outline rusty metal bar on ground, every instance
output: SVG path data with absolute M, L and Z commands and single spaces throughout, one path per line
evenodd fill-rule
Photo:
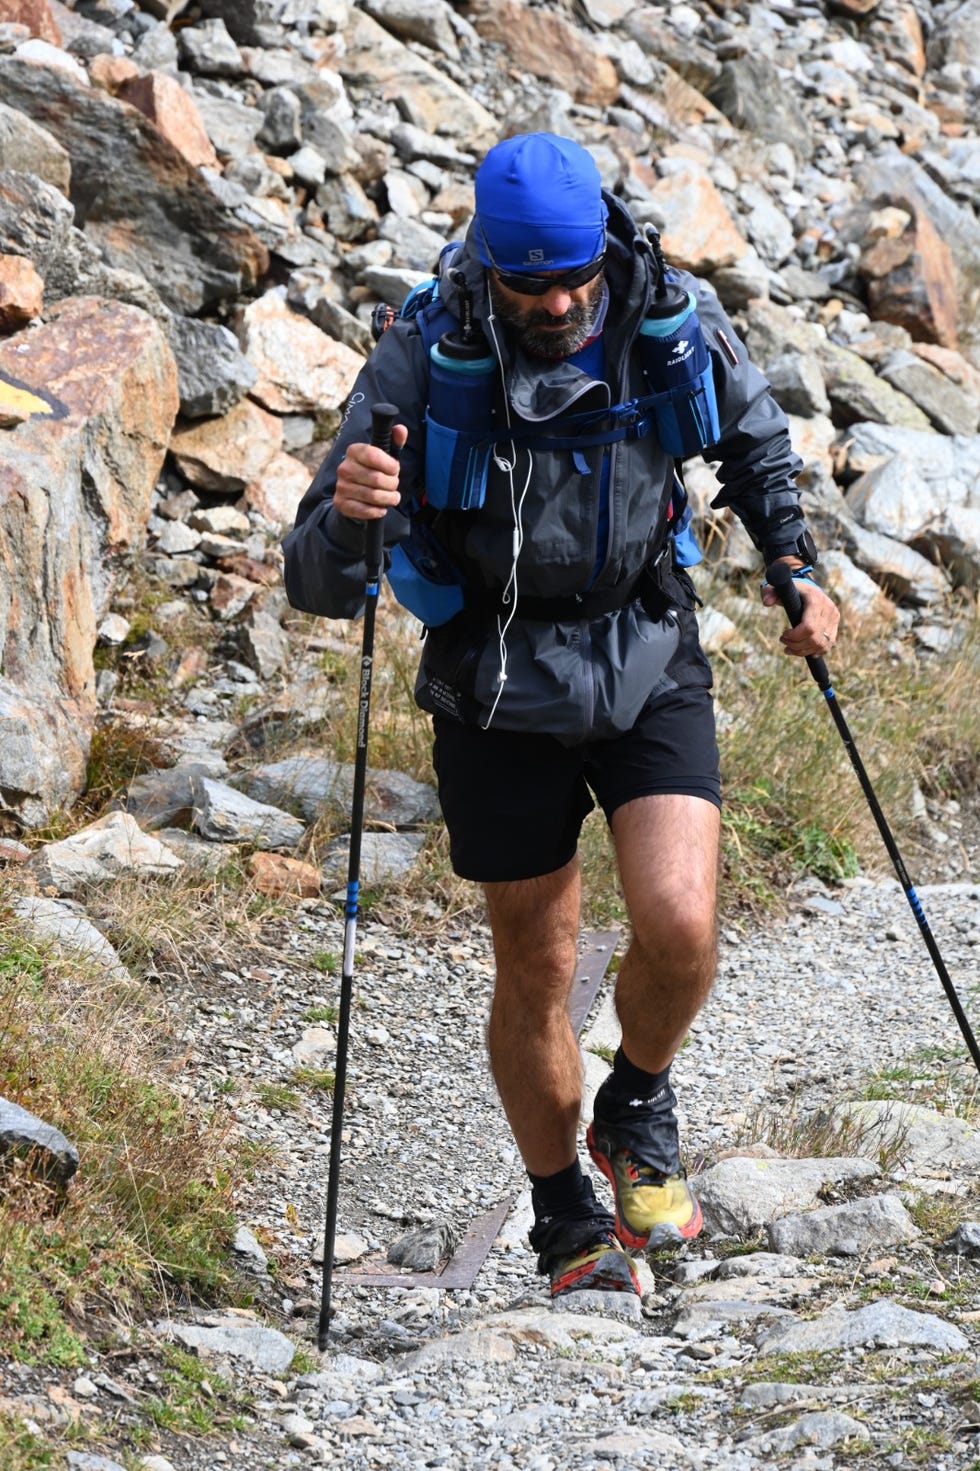
M 336 1276 L 354 1285 L 414 1287 L 438 1287 L 442 1289 L 466 1289 L 472 1286 L 518 1196 L 518 1192 L 512 1192 L 491 1209 L 471 1223 L 453 1256 L 435 1270 L 427 1272 L 399 1272 L 379 1263 L 376 1270 L 372 1259 L 337 1269 Z M 613 930 L 582 934 L 579 943 L 579 959 L 569 1005 L 569 1016 L 576 1035 L 581 1033 L 620 937 L 620 931 Z

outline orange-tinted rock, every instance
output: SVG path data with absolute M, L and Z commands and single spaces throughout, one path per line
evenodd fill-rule
M 238 492 L 259 478 L 274 455 L 281 449 L 283 432 L 280 419 L 248 400 L 244 400 L 222 417 L 197 421 L 176 430 L 171 439 L 171 449 L 181 472 L 190 483 L 200 490 Z
M 906 205 L 913 219 L 900 235 L 880 238 L 861 256 L 860 271 L 867 284 L 869 310 L 873 317 L 905 327 L 914 339 L 955 349 L 957 345 L 958 294 L 955 268 L 951 251 L 924 213 Z
M 101 53 L 90 59 L 88 66 L 89 78 L 93 85 L 115 96 L 125 83 L 141 75 L 140 68 L 129 58 L 108 53 Z
M 746 253 L 748 247 L 717 189 L 705 171 L 694 168 L 661 178 L 651 191 L 664 220 L 662 239 L 665 256 L 672 264 L 699 274 L 707 274 L 736 262 Z
M 108 265 L 144 276 L 171 309 L 193 315 L 209 302 L 232 297 L 255 286 L 268 267 L 269 253 L 255 233 L 218 199 L 199 172 L 141 111 L 95 87 L 81 84 L 62 71 L 8 56 L 0 56 L 0 95 L 8 105 L 23 112 L 54 135 L 72 158 L 71 199 L 76 211 L 75 222 L 100 249 Z
M 0 0 L 0 22 L 25 25 L 32 36 L 60 47 L 64 39 L 47 0 Z
M 615 101 L 619 93 L 620 84 L 613 62 L 585 39 L 581 31 L 560 15 L 548 10 L 531 8 L 514 0 L 480 0 L 479 4 L 470 8 L 468 16 L 483 39 L 501 44 L 514 68 L 547 80 L 549 84 L 567 91 L 577 102 L 603 107 Z
M 240 317 L 239 336 L 245 355 L 258 371 L 258 380 L 251 391 L 254 397 L 267 408 L 279 413 L 299 413 L 337 407 L 345 398 L 363 363 L 363 358 L 344 344 L 329 337 L 308 319 L 292 311 L 280 295 L 273 290 L 249 304 Z
M 24 257 L 11 255 L 0 255 L 0 332 L 15 331 L 40 315 L 43 303 L 43 282 L 31 262 Z
M 163 331 L 148 314 L 121 302 L 85 298 L 60 301 L 46 322 L 0 341 L 0 383 L 12 383 L 30 417 L 0 435 L 0 660 L 15 732 L 22 729 L 23 741 L 0 741 L 0 790 L 26 823 L 40 822 L 47 808 L 66 803 L 83 789 L 89 735 L 95 711 L 93 652 L 99 623 L 108 610 L 116 579 L 117 553 L 140 547 L 178 402 L 176 364 Z
M 149 118 L 168 141 L 173 144 L 188 162 L 197 167 L 219 168 L 218 157 L 211 143 L 194 100 L 175 77 L 155 71 L 142 76 L 138 75 L 127 80 L 117 89 L 119 96 Z
M 281 855 L 265 852 L 257 852 L 250 856 L 248 866 L 250 875 L 257 890 L 262 893 L 272 895 L 294 895 L 298 897 L 318 897 L 321 887 L 321 876 L 318 869 L 307 863 Z
M 272 458 L 259 478 L 246 488 L 245 499 L 248 506 L 269 521 L 287 527 L 293 524 L 297 507 L 310 482 L 311 474 L 304 462 L 286 453 L 279 453 Z M 320 444 L 319 452 L 321 459 L 325 448 Z

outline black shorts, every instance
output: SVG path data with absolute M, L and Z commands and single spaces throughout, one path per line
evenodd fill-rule
M 681 687 L 649 702 L 627 734 L 569 748 L 547 734 L 487 730 L 435 715 L 433 756 L 442 808 L 449 834 L 453 867 L 458 876 L 482 882 L 509 881 L 535 877 L 563 867 L 575 854 L 582 823 L 598 801 L 608 822 L 618 807 L 638 797 L 662 794 L 694 795 L 721 806 L 719 762 L 712 695 L 705 687 Z

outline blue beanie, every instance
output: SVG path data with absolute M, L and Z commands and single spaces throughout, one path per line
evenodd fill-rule
M 483 265 L 521 272 L 570 269 L 594 259 L 604 250 L 607 207 L 601 195 L 601 178 L 592 156 L 574 140 L 547 133 L 527 133 L 508 138 L 491 149 L 475 175 L 476 243 Z

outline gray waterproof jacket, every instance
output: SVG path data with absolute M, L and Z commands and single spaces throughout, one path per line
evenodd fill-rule
M 431 526 L 465 579 L 467 608 L 426 635 L 415 693 L 423 709 L 501 729 L 546 731 L 571 744 L 627 731 L 651 695 L 684 684 L 711 685 L 710 670 L 698 643 L 692 584 L 664 555 L 675 463 L 659 445 L 655 426 L 645 436 L 579 450 L 548 447 L 548 427 L 570 411 L 623 402 L 646 392 L 636 339 L 652 297 L 655 277 L 650 246 L 619 200 L 606 194 L 609 211 L 606 276 L 610 298 L 603 334 L 607 382 L 596 383 L 569 363 L 530 359 L 492 322 L 484 275 L 471 232 L 453 266 L 464 272 L 476 315 L 501 362 L 494 423 L 545 437 L 498 443 L 481 509 L 440 512 Z M 329 617 L 356 617 L 365 598 L 364 524 L 347 519 L 332 506 L 336 469 L 349 444 L 370 439 L 370 409 L 376 402 L 392 402 L 409 432 L 400 463 L 401 509 L 385 517 L 386 545 L 404 538 L 424 488 L 424 449 L 429 363 L 417 322 L 397 319 L 381 338 L 355 383 L 335 442 L 298 509 L 295 526 L 284 540 L 286 590 L 293 607 Z M 713 504 L 733 507 L 758 547 L 792 544 L 804 527 L 794 480 L 802 464 L 790 446 L 787 422 L 709 287 L 681 271 L 679 282 L 693 292 L 713 367 L 721 433 L 710 452 L 723 488 Z M 602 455 L 609 455 L 607 527 L 604 556 L 597 572 Z M 455 301 L 452 286 L 442 292 L 451 311 Z M 516 550 L 517 610 L 512 604 Z

